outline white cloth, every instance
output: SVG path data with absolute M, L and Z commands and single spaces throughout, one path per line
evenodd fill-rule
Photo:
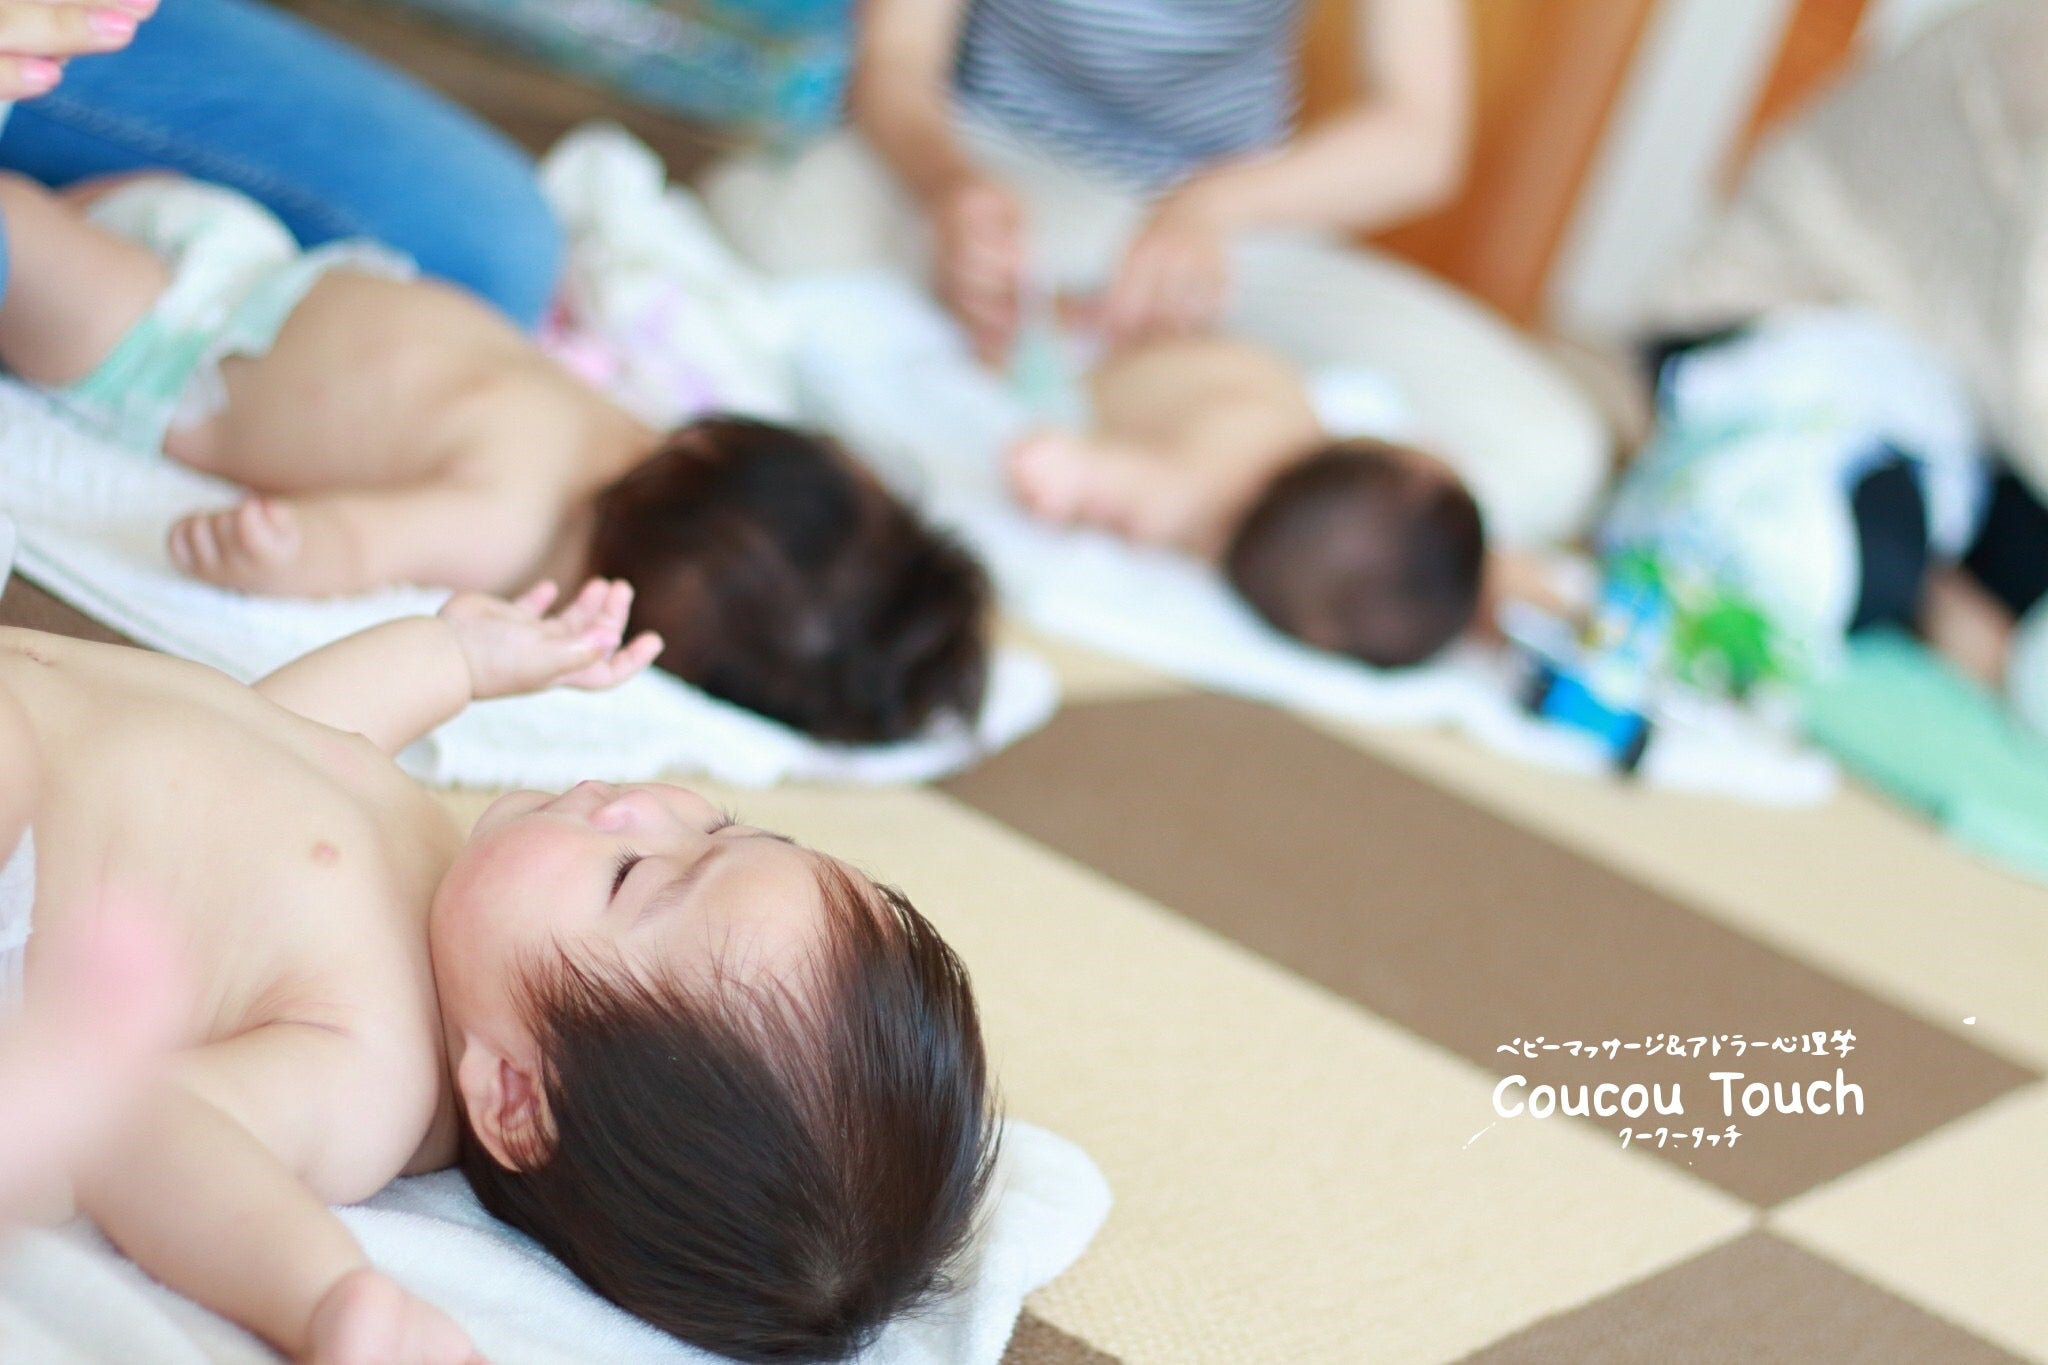
M 0 870 L 0 1021 L 14 1012 L 21 1004 L 26 947 L 31 931 L 36 882 L 33 830 L 26 830 Z M 0 511 L 0 595 L 4 595 L 8 567 L 12 564 L 17 531 L 11 518 Z M 8 107 L 0 104 L 0 117 Z
M 535 1244 L 486 1215 L 458 1173 L 398 1180 L 368 1203 L 339 1211 L 377 1266 L 455 1317 L 494 1365 L 705 1365 L 715 1359 L 649 1327 L 593 1294 Z M 21 1231 L 0 1261 L 0 1342 L 9 1365 L 255 1365 L 277 1359 L 252 1336 L 151 1280 L 86 1226 L 75 1224 L 60 1230 Z M 1008 1122 L 987 1232 L 962 1290 L 928 1317 L 893 1323 L 858 1365 L 997 1365 L 1027 1293 L 1055 1277 L 1079 1255 L 1106 1217 L 1111 1195 L 1099 1171 L 1080 1148 L 1031 1124 Z
M 1516 704 L 1508 659 L 1469 642 L 1423 667 L 1386 672 L 1299 644 L 1264 625 L 1209 567 L 1170 552 L 1132 546 L 1099 532 L 1048 526 L 1012 504 L 1001 479 L 1001 454 L 1035 420 L 1026 404 L 1000 379 L 974 363 L 956 329 L 919 291 L 900 279 L 873 273 L 851 273 L 787 281 L 783 299 L 792 310 L 798 394 L 811 418 L 837 432 L 892 483 L 921 497 L 937 519 L 955 526 L 989 564 L 1007 607 L 1044 631 L 1217 690 L 1360 723 L 1456 725 L 1493 747 L 1529 761 L 1588 774 L 1605 770 L 1607 761 L 1589 741 L 1526 716 Z M 1820 801 L 1834 789 L 1833 767 L 1808 751 L 1792 749 L 1735 715 L 1697 709 L 1662 726 L 1639 775 L 1652 784 L 1789 806 Z
M 378 622 L 437 610 L 444 592 L 398 588 L 355 597 L 319 600 L 248 597 L 188 579 L 170 563 L 164 547 L 168 526 L 181 515 L 231 504 L 240 492 L 169 461 L 136 459 L 81 430 L 30 389 L 0 380 L 0 509 L 19 521 L 19 563 L 29 576 L 79 609 L 139 642 L 253 681 L 301 654 Z M 1057 704 L 1057 683 L 1042 659 L 1009 649 L 995 659 L 985 706 L 972 731 L 963 725 L 892 745 L 826 745 L 653 671 L 606 693 L 563 690 L 478 704 L 400 755 L 400 763 L 421 780 L 447 785 L 561 787 L 582 779 L 632 781 L 693 772 L 744 787 L 802 778 L 852 782 L 917 782 L 955 771 L 1041 725 Z
M 2044 598 L 2017 624 L 2008 658 L 2005 683 L 2014 712 L 2040 736 L 2048 739 L 2048 598 Z
M 0 869 L 0 1022 L 21 1006 L 26 949 L 32 930 L 37 881 L 35 844 L 32 830 L 26 830 Z

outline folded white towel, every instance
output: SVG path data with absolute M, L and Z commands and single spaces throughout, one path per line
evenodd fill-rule
M 495 1365 L 702 1364 L 716 1359 L 649 1327 L 592 1293 L 536 1244 L 486 1215 L 458 1173 L 399 1180 L 366 1204 L 339 1211 L 377 1266 L 453 1316 Z M 0 1264 L 0 1339 L 9 1365 L 130 1365 L 261 1365 L 276 1358 L 251 1336 L 151 1280 L 85 1225 L 18 1233 Z M 1027 1293 L 1054 1278 L 1079 1255 L 1106 1217 L 1111 1195 L 1099 1171 L 1080 1148 L 1034 1125 L 1008 1123 L 985 1235 L 961 1290 L 923 1318 L 902 1320 L 887 1328 L 861 1365 L 997 1365 Z
M 238 490 L 172 463 L 123 453 L 81 430 L 29 389 L 0 380 L 0 509 L 18 519 L 21 569 L 49 590 L 136 641 L 254 680 L 300 654 L 383 620 L 437 610 L 446 593 L 410 588 L 329 600 L 253 598 L 192 581 L 170 564 L 163 545 L 169 525 L 182 514 L 232 504 Z M 714 698 L 656 671 L 605 693 L 559 691 L 477 705 L 401 755 L 401 764 L 424 781 L 451 785 L 558 787 L 584 779 L 635 781 L 672 773 L 700 773 L 739 786 L 763 786 L 794 777 L 853 782 L 917 782 L 957 770 L 1043 724 L 1057 703 L 1057 683 L 1042 659 L 1009 649 L 998 654 L 978 724 L 940 727 L 930 736 L 879 746 L 829 745 Z
M 799 398 L 810 419 L 835 431 L 891 480 L 959 529 L 989 563 L 1008 607 L 1045 631 L 1210 688 L 1363 724 L 1448 724 L 1523 760 L 1586 774 L 1606 770 L 1606 759 L 1590 740 L 1524 715 L 1514 700 L 1511 662 L 1502 652 L 1467 643 L 1424 667 L 1387 672 L 1302 645 L 1270 629 L 1243 604 L 1212 569 L 1180 554 L 1129 545 L 1097 532 L 1047 526 L 1017 509 L 1002 486 L 1001 455 L 1035 420 L 1012 389 L 973 361 L 957 329 L 910 283 L 876 272 L 795 278 L 783 284 Z M 1831 764 L 1729 711 L 1675 715 L 1659 731 L 1639 776 L 1655 785 L 1791 806 L 1825 800 L 1837 781 Z

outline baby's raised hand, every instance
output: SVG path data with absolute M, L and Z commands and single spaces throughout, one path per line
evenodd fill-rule
M 478 700 L 528 693 L 559 685 L 598 690 L 615 686 L 650 665 L 662 650 L 662 639 L 650 631 L 621 646 L 632 602 L 632 588 L 626 582 L 593 578 L 566 604 L 549 614 L 559 593 L 554 582 L 542 582 L 511 602 L 467 591 L 451 597 L 439 613 L 454 634 L 470 672 L 473 697 Z
M 344 1276 L 325 1294 L 309 1325 L 308 1365 L 482 1365 L 483 1360 L 461 1328 L 434 1306 L 418 1298 L 383 1273 L 365 1266 Z

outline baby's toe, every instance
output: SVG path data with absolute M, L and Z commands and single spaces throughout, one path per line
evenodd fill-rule
M 233 528 L 237 551 L 253 562 L 265 565 L 274 565 L 287 561 L 296 550 L 297 540 L 296 525 L 288 507 L 266 498 L 249 498 L 233 511 Z
M 193 514 L 180 519 L 173 527 L 169 539 L 169 550 L 174 561 L 188 574 L 204 579 L 209 579 L 218 566 L 219 548 L 214 531 L 213 514 Z
M 1010 485 L 1019 502 L 1028 510 L 1039 516 L 1059 520 L 1069 519 L 1076 509 L 1078 493 L 1071 439 L 1055 433 L 1040 432 L 1026 437 L 1011 447 L 1006 463 Z

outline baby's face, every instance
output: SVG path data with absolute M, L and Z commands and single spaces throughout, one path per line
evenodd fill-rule
M 705 798 L 678 786 L 583 783 L 559 796 L 523 791 L 507 794 L 486 810 L 438 890 L 430 915 L 429 940 L 443 1020 L 454 1029 L 501 1035 L 525 1031 L 524 1012 L 515 987 L 522 965 L 565 952 L 580 963 L 619 962 L 645 978 L 665 974 L 687 986 L 710 982 L 715 969 L 746 983 L 776 977 L 794 986 L 820 934 L 824 912 L 818 855 L 774 834 L 732 822 Z

